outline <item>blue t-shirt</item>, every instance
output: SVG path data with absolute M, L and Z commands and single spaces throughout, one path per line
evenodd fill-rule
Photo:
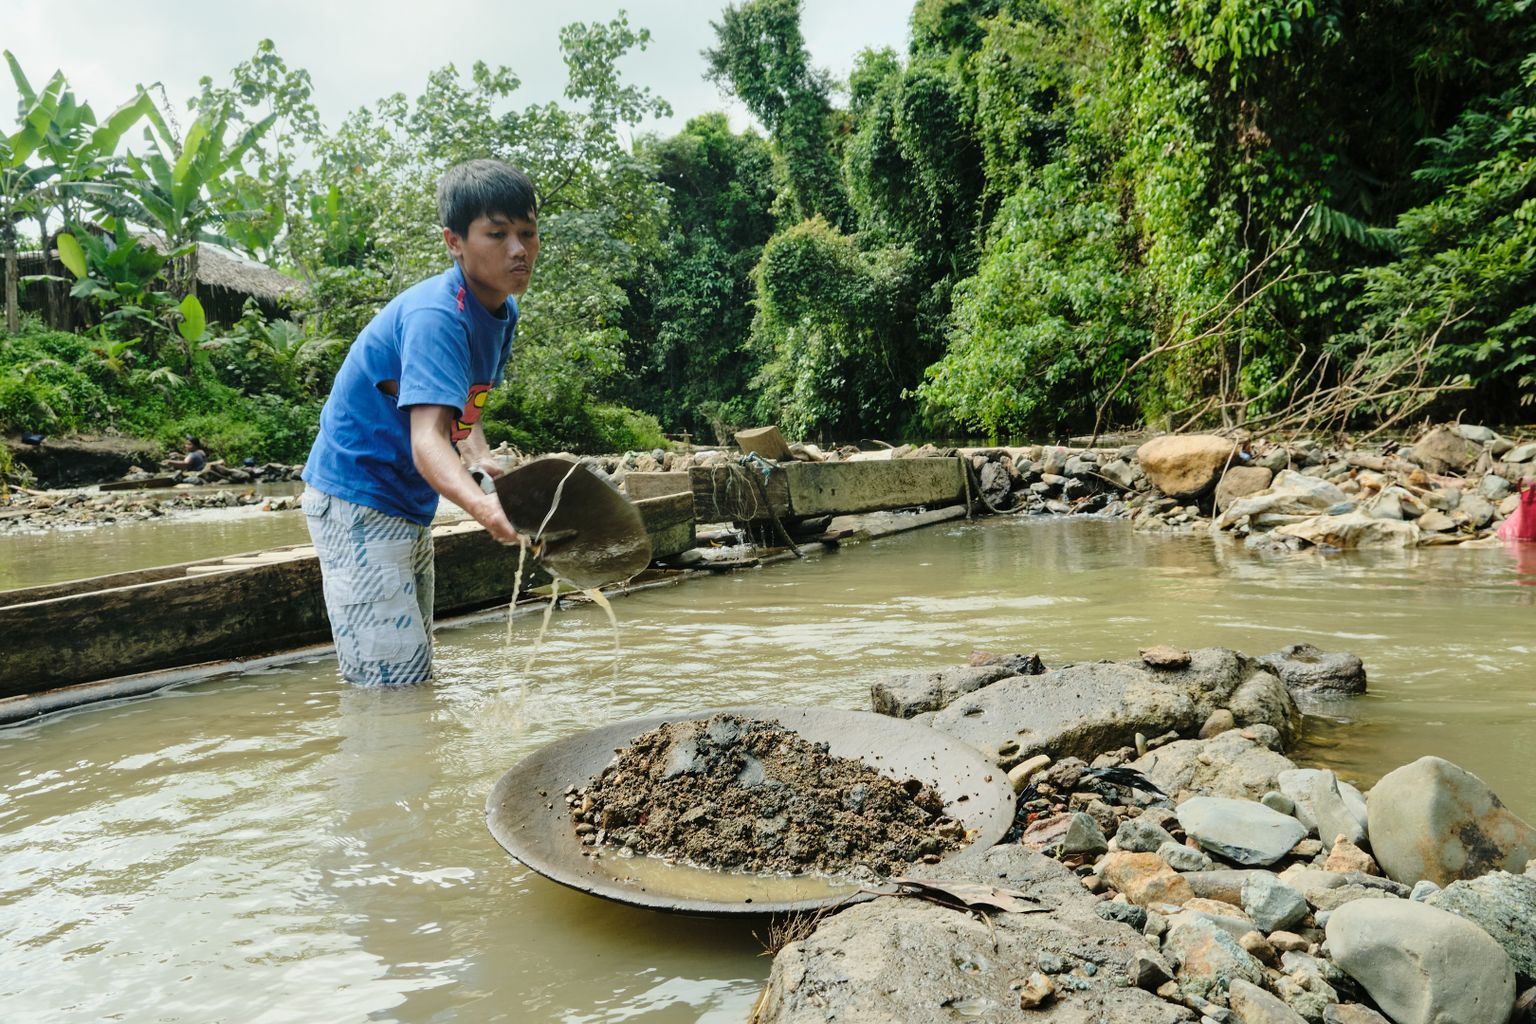
M 487 311 L 466 284 L 458 264 L 398 295 L 364 328 L 347 353 L 321 415 L 319 431 L 301 476 L 308 484 L 328 494 L 424 525 L 431 523 L 439 496 L 414 467 L 410 441 L 409 408 L 418 405 L 437 405 L 462 410 L 451 431 L 452 442 L 464 439 L 479 419 L 490 390 L 502 382 L 516 330 L 518 307 L 509 295 L 501 318 Z M 395 396 L 379 385 L 395 381 Z

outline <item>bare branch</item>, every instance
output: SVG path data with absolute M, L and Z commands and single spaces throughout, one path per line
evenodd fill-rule
M 1300 276 L 1293 266 L 1287 265 L 1272 277 L 1264 279 L 1263 275 L 1271 264 L 1299 246 L 1301 229 L 1314 209 L 1309 204 L 1280 243 L 1251 268 L 1212 306 L 1193 317 L 1182 316 L 1169 332 L 1169 340 L 1158 345 L 1134 361 L 1106 393 L 1096 407 L 1095 422 L 1090 446 L 1096 442 L 1103 427 L 1105 412 L 1129 379 L 1142 367 L 1153 360 L 1225 335 L 1230 321 L 1276 286 Z M 1193 335 L 1181 337 L 1190 325 L 1203 322 L 1220 313 L 1216 322 Z M 1223 402 L 1219 393 L 1214 408 L 1224 410 L 1242 405 Z M 1251 291 L 1247 290 L 1255 279 L 1263 279 L 1263 284 Z M 1201 411 L 1209 411 L 1213 407 L 1208 403 Z M 1242 298 L 1235 302 L 1231 300 L 1240 293 Z

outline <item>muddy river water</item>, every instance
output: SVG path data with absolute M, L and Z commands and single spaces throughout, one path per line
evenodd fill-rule
M 622 717 L 748 702 L 867 707 L 869 682 L 887 671 L 961 664 L 974 648 L 1040 653 L 1046 663 L 1129 658 L 1148 644 L 1220 645 L 1259 655 L 1299 640 L 1363 656 L 1371 679 L 1368 696 L 1318 709 L 1295 759 L 1334 767 L 1361 785 L 1422 754 L 1444 755 L 1485 778 L 1520 815 L 1536 822 L 1536 574 L 1502 548 L 1263 560 L 1202 538 L 1136 535 L 1121 521 L 997 520 L 934 527 L 837 552 L 635 594 L 617 603 L 623 654 L 616 683 L 608 620 L 593 606 L 560 611 L 530 676 L 520 674 L 538 616 L 517 619 L 509 651 L 504 621 L 480 621 L 439 632 L 439 684 L 395 693 L 345 689 L 325 659 L 179 688 L 150 698 L 78 710 L 0 732 L 0 1003 L 5 1021 L 73 1021 L 742 1022 L 770 968 L 750 924 L 666 916 L 607 903 L 548 882 L 504 855 L 483 826 L 484 796 L 507 767 L 549 740 Z M 0 538 L 1 587 L 150 564 L 304 540 L 298 514 L 220 518 L 174 538 L 164 522 L 37 538 Z

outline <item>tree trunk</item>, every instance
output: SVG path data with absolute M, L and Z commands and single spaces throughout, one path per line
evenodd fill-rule
M 14 334 L 19 331 L 19 298 L 18 294 L 19 272 L 16 235 L 14 224 L 7 220 L 0 228 L 0 243 L 3 243 L 5 271 L 4 292 L 6 327 L 8 332 Z
M 66 281 L 47 281 L 42 283 L 47 299 L 47 324 L 51 329 L 66 332 L 73 331 L 72 303 L 69 293 L 71 287 L 67 282 L 69 272 L 60 259 L 55 256 L 56 245 L 50 245 L 47 213 L 37 215 L 39 235 L 43 257 L 44 273 L 53 276 L 65 277 Z M 63 232 L 70 222 L 65 218 L 58 232 Z

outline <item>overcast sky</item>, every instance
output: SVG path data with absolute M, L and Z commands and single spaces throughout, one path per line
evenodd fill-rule
M 627 82 L 647 86 L 674 106 L 674 118 L 650 127 L 671 133 L 696 113 L 725 109 L 738 129 L 749 123 L 745 113 L 702 78 L 704 63 L 700 51 L 716 42 L 709 22 L 718 20 L 725 0 L 633 0 L 624 4 L 569 0 L 458 0 L 454 4 L 413 0 L 256 0 L 242 5 L 223 0 L 0 0 L 0 48 L 12 50 L 35 87 L 59 68 L 100 117 L 131 97 L 135 83 L 163 82 L 180 114 L 204 74 L 226 83 L 231 67 L 252 55 L 259 38 L 271 38 L 290 67 L 304 67 L 312 74 L 315 100 L 327 125 L 335 125 L 347 112 L 397 91 L 418 95 L 429 71 L 450 62 L 465 71 L 477 60 L 510 66 L 524 83 L 513 99 L 516 106 L 560 98 L 566 76 L 557 41 L 560 26 L 576 21 L 605 21 L 626 9 L 631 26 L 649 28 L 653 37 L 645 53 L 632 53 L 621 66 Z M 855 55 L 865 47 L 905 49 L 911 0 L 805 0 L 802 27 L 814 63 L 845 79 Z M 0 126 L 14 131 L 15 88 L 8 74 L 0 74 Z

